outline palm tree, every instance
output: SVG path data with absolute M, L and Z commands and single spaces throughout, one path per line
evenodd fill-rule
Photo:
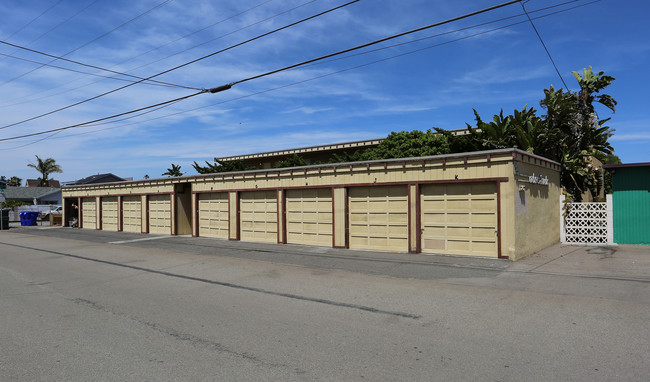
M 180 170 L 181 169 L 181 165 L 176 165 L 172 163 L 170 168 L 167 169 L 167 172 L 166 172 L 160 175 L 164 176 L 166 175 L 170 177 L 179 177 L 183 175 Z
M 44 160 L 37 155 L 36 156 L 37 160 L 37 164 L 29 164 L 26 166 L 36 169 L 42 175 L 40 179 L 40 186 L 45 187 L 49 186 L 49 181 L 48 176 L 52 173 L 61 173 L 63 172 L 60 166 L 56 164 L 55 160 L 52 158 L 48 158 Z

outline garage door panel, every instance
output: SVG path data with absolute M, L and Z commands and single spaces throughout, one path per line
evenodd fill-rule
M 240 208 L 241 240 L 248 241 L 271 242 L 277 242 L 277 195 L 276 191 L 257 191 L 253 192 L 245 192 L 240 195 Z
M 149 232 L 159 234 L 171 234 L 171 201 L 169 195 L 151 195 L 149 198 Z
M 349 240 L 350 248 L 384 250 L 404 251 L 408 250 L 408 202 L 406 186 L 378 186 L 374 187 L 355 187 L 349 189 Z
M 470 243 L 468 241 L 448 240 L 447 243 L 447 249 L 450 251 L 454 251 L 467 252 L 471 251 Z
M 118 201 L 117 197 L 107 197 L 101 199 L 102 219 L 102 229 L 110 231 L 118 231 L 119 227 L 118 220 Z
M 142 232 L 142 219 L 141 196 L 124 196 L 122 203 L 122 211 L 123 231 L 128 232 L 135 232 L 139 233 Z
M 332 246 L 332 194 L 331 189 L 307 189 L 305 190 L 288 190 L 286 194 L 287 243 L 328 246 Z
M 97 217 L 96 208 L 96 200 L 93 196 L 93 198 L 82 198 L 82 224 L 83 228 L 89 228 L 93 229 L 96 228 Z
M 206 193 L 198 195 L 199 227 L 198 232 L 199 236 L 219 238 L 228 238 L 229 232 L 229 212 L 228 193 L 220 192 L 222 193 Z
M 498 253 L 498 239 L 495 233 L 497 228 L 497 214 L 496 183 L 469 183 L 467 184 L 446 184 L 424 185 L 420 189 L 422 239 L 421 243 L 423 252 L 484 256 L 491 256 L 496 257 Z
M 449 224 L 469 224 L 470 216 L 469 214 L 465 213 L 450 213 L 445 216 L 446 215 L 443 215 L 444 221 Z

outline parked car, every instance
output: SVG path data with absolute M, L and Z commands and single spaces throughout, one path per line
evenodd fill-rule
M 56 207 L 50 210 L 42 211 L 39 214 L 39 218 L 42 220 L 49 220 L 50 216 L 50 214 L 62 214 L 62 206 L 56 206 Z

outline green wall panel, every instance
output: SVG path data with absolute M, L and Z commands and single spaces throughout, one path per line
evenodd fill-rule
M 613 178 L 613 210 L 614 242 L 618 244 L 650 244 L 650 166 L 639 167 L 617 168 Z

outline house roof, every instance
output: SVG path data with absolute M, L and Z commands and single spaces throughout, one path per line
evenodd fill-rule
M 630 167 L 650 167 L 650 162 L 644 162 L 642 163 L 638 163 L 618 164 L 608 164 L 603 166 L 603 168 L 608 169 L 612 169 Z
M 40 187 L 40 179 L 27 179 L 25 185 L 27 187 Z M 48 181 L 49 187 L 60 188 L 61 186 L 59 181 L 57 180 L 51 179 L 49 180 Z
M 330 151 L 343 149 L 369 147 L 376 146 L 380 144 L 385 138 L 356 141 L 330 144 L 282 150 L 231 156 L 218 158 L 215 158 L 215 160 L 223 162 L 227 161 L 242 160 L 257 158 L 262 158 L 288 155 Z M 468 129 L 449 130 L 453 135 L 464 135 L 469 134 Z
M 66 185 L 78 185 L 98 183 L 103 183 L 118 182 L 125 181 L 125 179 L 117 176 L 111 173 L 107 173 L 101 174 L 94 175 L 71 182 L 66 182 Z
M 5 191 L 5 195 L 6 199 L 10 200 L 33 201 L 34 198 L 39 199 L 61 192 L 61 188 L 49 187 L 16 187 L 8 186 Z

